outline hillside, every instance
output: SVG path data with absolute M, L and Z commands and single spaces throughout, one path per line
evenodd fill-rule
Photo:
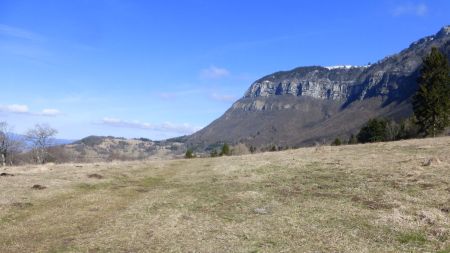
M 266 76 L 254 82 L 242 98 L 237 101 L 219 118 L 203 129 L 195 133 L 188 138 L 188 144 L 201 149 L 207 149 L 216 143 L 245 143 L 252 146 L 261 147 L 275 145 L 285 147 L 312 145 L 316 142 L 329 141 L 337 137 L 345 138 L 354 133 L 370 118 L 381 116 L 396 120 L 410 116 L 412 112 L 411 108 L 410 99 L 417 89 L 416 81 L 423 58 L 430 52 L 432 47 L 438 47 L 450 60 L 450 26 L 446 26 L 434 35 L 423 38 L 413 43 L 407 48 L 397 54 L 385 58 L 373 64 L 366 66 L 346 66 L 324 67 L 319 66 L 301 67 L 288 71 L 277 72 Z
M 3 252 L 247 252 L 450 252 L 450 137 L 334 147 L 326 146 L 240 156 L 185 160 L 28 166 L 8 168 L 0 175 L 0 247 Z
M 179 158 L 183 157 L 186 150 L 185 145 L 175 139 L 164 141 L 153 141 L 145 138 L 135 139 L 127 139 L 118 137 L 106 136 L 89 136 L 78 141 L 68 144 L 53 148 L 51 151 L 51 155 L 57 162 L 104 162 L 116 160 L 133 160 L 156 159 L 166 159 Z

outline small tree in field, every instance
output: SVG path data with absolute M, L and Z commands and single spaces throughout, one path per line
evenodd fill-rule
M 420 77 L 418 78 L 419 88 L 413 99 L 413 110 L 422 134 L 434 137 L 445 129 L 450 123 L 450 69 L 447 57 L 440 52 L 437 48 L 432 48 L 431 53 L 424 59 L 422 68 L 420 72 Z
M 57 134 L 57 130 L 45 124 L 38 124 L 32 129 L 28 130 L 27 135 L 26 133 L 27 138 L 31 143 L 33 147 L 32 151 L 34 160 L 38 163 L 46 163 L 48 156 L 48 149 L 53 145 L 54 141 L 53 137 Z
M 226 142 L 222 147 L 222 149 L 220 153 L 220 155 L 227 155 L 227 156 L 231 155 L 231 151 L 229 146 Z
M 340 146 L 342 143 L 340 139 L 341 138 L 335 138 L 335 139 L 332 143 L 331 145 L 334 146 Z
M 188 149 L 185 154 L 185 158 L 190 159 L 195 157 L 195 156 L 192 149 Z

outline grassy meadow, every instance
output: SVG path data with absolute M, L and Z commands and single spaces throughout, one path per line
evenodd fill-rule
M 26 166 L 1 169 L 0 184 L 0 252 L 398 252 L 450 252 L 450 137 L 334 147 L 326 146 L 240 156 L 179 160 Z

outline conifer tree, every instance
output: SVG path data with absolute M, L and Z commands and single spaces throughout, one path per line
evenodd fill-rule
M 226 142 L 222 147 L 222 149 L 220 155 L 231 155 L 231 151 L 229 146 Z
M 439 133 L 443 131 L 449 125 L 450 121 L 450 70 L 448 60 L 437 48 L 432 48 L 431 52 L 424 60 L 422 68 L 418 80 L 419 88 L 413 99 L 413 110 L 422 134 L 435 137 Z

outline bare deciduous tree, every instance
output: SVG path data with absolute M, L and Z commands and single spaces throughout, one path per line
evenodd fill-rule
M 26 135 L 28 140 L 30 141 L 33 146 L 33 151 L 34 160 L 38 163 L 45 163 L 47 160 L 48 152 L 48 148 L 55 142 L 53 137 L 57 134 L 57 130 L 53 128 L 46 124 L 37 124 L 34 128 L 29 130 Z
M 12 164 L 14 154 L 19 153 L 21 149 L 22 145 L 22 142 L 12 134 L 12 127 L 9 126 L 7 122 L 0 122 L 0 166 L 5 167 L 8 161 L 8 163 Z

